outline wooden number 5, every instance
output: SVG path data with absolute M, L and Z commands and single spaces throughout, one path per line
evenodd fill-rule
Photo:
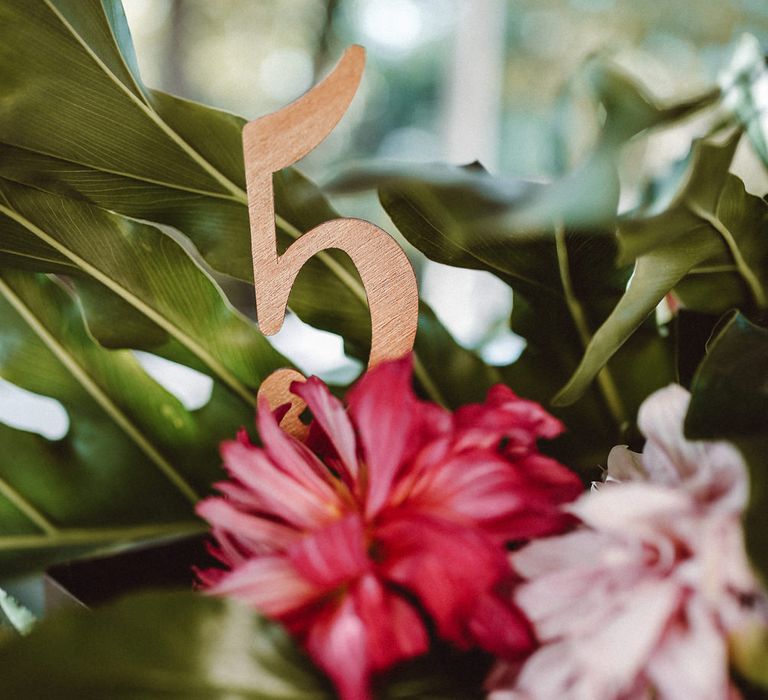
M 297 162 L 327 137 L 346 111 L 358 87 L 364 67 L 365 55 L 361 46 L 351 46 L 327 78 L 295 102 L 277 112 L 250 122 L 244 127 L 243 136 L 251 234 L 257 316 L 261 331 L 267 335 L 275 334 L 282 326 L 291 288 L 300 270 L 310 257 L 323 250 L 337 248 L 348 254 L 360 274 L 368 301 L 372 324 L 372 338 L 369 368 L 383 360 L 402 356 L 412 349 L 418 320 L 418 294 L 414 272 L 403 250 L 386 232 L 369 222 L 360 219 L 342 218 L 325 222 L 301 236 L 280 256 L 277 251 L 272 174 Z M 258 396 L 266 396 L 272 407 L 291 402 L 292 408 L 283 420 L 283 427 L 296 435 L 303 435 L 305 427 L 298 418 L 305 406 L 289 390 L 290 383 L 305 380 L 297 371 L 285 369 L 273 373 L 262 384 Z

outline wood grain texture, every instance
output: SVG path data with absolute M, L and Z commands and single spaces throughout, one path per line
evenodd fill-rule
M 302 266 L 316 253 L 333 248 L 341 250 L 349 256 L 359 272 L 369 305 L 372 324 L 372 338 L 369 368 L 384 360 L 397 358 L 411 351 L 416 333 L 418 317 L 418 292 L 414 272 L 403 250 L 385 231 L 367 221 L 351 218 L 336 219 L 322 224 L 304 234 L 280 256 L 277 251 L 272 173 L 297 162 L 327 137 L 347 110 L 358 88 L 364 67 L 365 55 L 362 47 L 352 46 L 347 50 L 337 66 L 327 78 L 299 99 L 277 112 L 250 122 L 244 127 L 243 136 L 251 234 L 257 316 L 261 331 L 267 335 L 275 334 L 282 326 L 291 288 Z M 290 393 L 290 383 L 305 379 L 295 371 L 278 370 L 260 387 L 259 396 L 266 396 L 272 407 L 291 401 L 293 405 L 281 424 L 296 435 L 305 429 L 298 417 L 304 409 L 304 403 Z

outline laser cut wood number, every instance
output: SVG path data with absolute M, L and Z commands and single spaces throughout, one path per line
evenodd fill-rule
M 361 46 L 351 46 L 345 53 L 337 66 L 327 78 L 293 103 L 277 112 L 250 122 L 244 127 L 243 136 L 252 248 L 257 316 L 261 331 L 267 335 L 275 334 L 282 326 L 290 292 L 301 267 L 316 253 L 333 248 L 341 249 L 349 256 L 359 272 L 368 302 L 372 325 L 372 342 L 368 366 L 404 355 L 412 349 L 417 326 L 418 312 L 418 294 L 414 272 L 403 250 L 386 232 L 369 222 L 360 219 L 342 218 L 323 223 L 298 238 L 282 255 L 278 256 L 272 174 L 298 161 L 327 137 L 347 110 L 358 88 L 364 67 L 365 55 Z M 266 396 L 272 408 L 290 402 L 292 406 L 281 425 L 295 435 L 303 435 L 307 427 L 298 419 L 305 405 L 289 391 L 290 383 L 306 379 L 294 370 L 283 369 L 275 372 L 262 383 L 258 396 Z

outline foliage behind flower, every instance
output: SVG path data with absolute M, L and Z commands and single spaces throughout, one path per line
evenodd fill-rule
M 231 480 L 216 485 L 223 496 L 203 500 L 197 511 L 211 523 L 218 546 L 214 552 L 226 567 L 198 573 L 210 593 L 237 597 L 270 617 L 278 619 L 303 640 L 311 656 L 331 676 L 345 700 L 368 697 L 369 674 L 428 650 L 430 628 L 462 649 L 477 645 L 504 658 L 517 658 L 530 651 L 534 641 L 526 619 L 508 598 L 513 579 L 504 544 L 560 531 L 572 521 L 558 506 L 583 492 L 579 479 L 556 461 L 537 452 L 536 439 L 555 437 L 563 426 L 536 404 L 519 398 L 504 386 L 493 387 L 485 403 L 466 406 L 453 413 L 417 399 L 412 390 L 409 359 L 383 364 L 367 374 L 348 395 L 348 411 L 316 377 L 291 388 L 306 401 L 314 417 L 306 445 L 283 432 L 265 402 L 258 407 L 258 427 L 264 448 L 252 446 L 245 435 L 221 448 Z
M 647 440 L 642 456 L 619 446 L 608 457 L 608 483 L 566 508 L 582 520 L 584 527 L 561 536 L 530 544 L 512 555 L 513 568 L 528 580 L 516 590 L 514 599 L 530 618 L 542 646 L 522 665 L 499 665 L 491 682 L 496 689 L 491 700 L 514 700 L 567 698 L 575 700 L 631 700 L 655 697 L 665 700 L 726 700 L 732 691 L 728 671 L 727 634 L 765 617 L 765 603 L 744 552 L 740 516 L 747 499 L 747 471 L 739 451 L 726 442 L 687 441 L 683 435 L 683 422 L 689 400 L 688 392 L 675 384 L 653 394 L 641 407 L 638 423 Z

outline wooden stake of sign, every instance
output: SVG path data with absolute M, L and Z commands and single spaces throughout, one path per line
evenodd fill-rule
M 277 112 L 250 122 L 244 127 L 243 136 L 252 248 L 257 316 L 261 331 L 267 335 L 274 335 L 282 326 L 290 292 L 300 270 L 310 257 L 323 250 L 337 248 L 348 254 L 360 274 L 368 301 L 372 325 L 371 351 L 368 366 L 404 355 L 412 349 L 418 321 L 418 292 L 414 272 L 403 250 L 385 231 L 363 219 L 341 218 L 323 223 L 301 236 L 280 256 L 277 251 L 272 174 L 296 163 L 327 137 L 347 110 L 361 81 L 365 60 L 363 47 L 351 46 L 345 53 L 337 66 L 327 78 L 296 101 Z M 306 406 L 288 390 L 292 382 L 306 380 L 297 371 L 285 369 L 276 371 L 262 383 L 258 397 L 265 396 L 273 408 L 291 402 L 291 408 L 281 424 L 296 436 L 304 436 L 307 427 L 298 418 Z

